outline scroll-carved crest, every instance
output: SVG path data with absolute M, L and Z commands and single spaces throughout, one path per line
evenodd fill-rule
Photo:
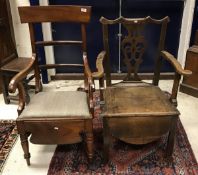
M 109 38 L 109 31 L 108 26 L 116 24 L 120 24 L 126 28 L 127 32 L 127 36 L 124 37 L 121 43 L 121 49 L 123 61 L 127 68 L 127 76 L 125 77 L 125 81 L 139 81 L 140 79 L 138 76 L 138 71 L 139 67 L 143 60 L 143 56 L 145 52 L 146 46 L 145 38 L 144 38 L 143 34 L 143 30 L 144 26 L 148 24 L 152 24 L 159 25 L 161 28 L 160 39 L 159 37 L 158 53 L 164 48 L 164 45 L 166 33 L 166 28 L 169 21 L 169 17 L 167 16 L 161 19 L 154 19 L 149 16 L 148 16 L 144 18 L 125 18 L 121 16 L 121 17 L 118 18 L 113 20 L 111 20 L 101 16 L 100 21 L 102 23 L 103 29 L 103 42 L 106 53 L 106 62 L 105 73 L 107 82 L 107 86 L 111 86 L 111 78 L 110 59 Z M 154 84 L 158 84 L 159 76 L 160 60 L 159 53 L 158 55 L 157 53 L 155 60 L 156 63 L 155 68 L 154 76 L 153 80 Z
M 138 71 L 139 67 L 143 60 L 142 57 L 144 53 L 146 45 L 145 40 L 143 35 L 141 35 L 142 30 L 143 26 L 141 25 L 134 25 L 124 24 L 124 27 L 127 29 L 128 35 L 124 37 L 124 38 L 121 43 L 121 47 L 123 56 L 123 61 L 125 64 L 127 68 L 127 75 L 125 79 L 126 81 L 135 80 L 140 80 L 138 76 Z M 134 73 L 134 76 L 132 76 L 132 73 Z

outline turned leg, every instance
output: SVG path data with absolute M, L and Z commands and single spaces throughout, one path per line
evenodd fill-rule
M 87 151 L 89 162 L 91 162 L 93 158 L 94 150 L 94 140 L 93 133 L 92 120 L 88 120 L 87 122 L 86 120 L 86 143 Z
M 30 158 L 29 147 L 28 138 L 27 134 L 20 134 L 21 143 L 24 153 L 24 157 L 26 160 L 28 167 L 30 164 Z
M 93 133 L 89 132 L 91 133 L 86 133 L 86 137 L 87 151 L 88 156 L 90 163 L 92 161 L 94 152 L 93 146 L 94 148 L 93 143 Z
M 171 128 L 169 132 L 166 151 L 166 156 L 167 158 L 171 158 L 172 156 L 172 155 L 174 148 L 175 135 L 177 122 L 177 117 L 173 117 L 172 122 L 172 124 Z
M 108 119 L 104 118 L 103 119 L 103 143 L 104 141 L 103 146 L 103 157 L 104 163 L 107 163 L 109 159 L 109 155 L 110 143 L 110 138 L 111 140 L 110 135 L 110 133 L 108 125 Z

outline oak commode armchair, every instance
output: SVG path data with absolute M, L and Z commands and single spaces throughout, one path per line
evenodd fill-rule
M 106 79 L 106 87 L 104 90 L 104 109 L 102 113 L 103 117 L 104 135 L 104 152 L 105 160 L 107 160 L 111 142 L 111 136 L 112 136 L 128 143 L 135 144 L 146 144 L 156 140 L 169 132 L 166 153 L 169 158 L 173 151 L 176 125 L 179 114 L 180 114 L 176 107 L 177 105 L 177 94 L 181 75 L 187 76 L 191 74 L 191 71 L 183 70 L 181 66 L 174 56 L 164 50 L 165 40 L 167 25 L 169 21 L 169 16 L 159 20 L 150 18 L 149 16 L 145 18 L 127 18 L 121 17 L 114 20 L 109 20 L 101 16 L 100 22 L 102 23 L 103 31 L 103 37 L 104 49 L 107 55 L 104 64 Z M 111 70 L 112 66 L 111 61 L 115 59 L 111 54 L 109 40 L 109 28 L 114 25 L 117 25 L 120 24 L 122 28 L 121 49 L 121 55 L 122 61 L 121 65 L 122 71 L 126 71 L 125 76 L 123 81 L 113 84 L 111 80 Z M 160 76 L 160 70 L 162 63 L 162 59 L 167 60 L 173 67 L 175 71 L 175 76 L 172 90 L 172 94 L 168 95 L 158 87 L 158 84 Z M 149 83 L 142 81 L 139 75 L 139 70 L 141 67 L 141 63 L 149 59 L 150 62 L 155 63 L 154 70 L 153 82 Z M 155 40 L 150 40 L 150 44 L 147 38 L 155 35 L 147 33 L 152 32 L 156 25 L 159 32 L 154 31 L 156 35 L 159 33 L 158 42 Z M 154 58 L 149 54 L 152 52 L 155 41 L 158 45 Z M 150 25 L 152 30 L 147 30 Z

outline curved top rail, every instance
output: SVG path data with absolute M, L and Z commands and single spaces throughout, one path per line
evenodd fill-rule
M 124 24 L 143 24 L 148 23 L 161 24 L 165 22 L 166 23 L 168 23 L 170 20 L 168 16 L 167 16 L 163 18 L 158 20 L 159 19 L 154 19 L 149 16 L 148 16 L 144 18 L 125 18 L 122 16 L 113 20 L 108 19 L 104 17 L 102 17 L 100 18 L 100 22 L 103 24 L 109 24 L 109 25 L 121 23 Z

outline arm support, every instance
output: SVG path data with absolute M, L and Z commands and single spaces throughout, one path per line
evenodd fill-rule
M 16 90 L 18 83 L 26 77 L 30 72 L 33 68 L 35 61 L 36 55 L 34 54 L 33 53 L 32 58 L 30 62 L 27 67 L 14 76 L 11 80 L 9 84 L 9 92 L 14 93 Z
M 181 75 L 188 76 L 192 74 L 193 73 L 189 70 L 184 70 L 181 65 L 173 55 L 166 51 L 161 51 L 161 56 L 169 62 L 171 63 L 171 64 L 174 68 L 177 73 Z
M 174 56 L 166 51 L 161 51 L 161 56 L 169 62 L 170 62 L 173 67 L 174 67 L 175 71 L 175 76 L 173 85 L 172 89 L 172 93 L 170 99 L 172 103 L 176 106 L 177 106 L 177 96 L 180 80 L 182 75 L 184 76 L 188 76 L 192 74 L 193 73 L 189 70 L 184 70 L 181 65 Z
M 106 54 L 105 50 L 104 52 L 103 50 L 102 53 L 101 51 L 97 57 L 96 64 L 97 72 L 93 72 L 92 74 L 93 78 L 102 78 L 104 75 L 104 71 L 103 64 Z
M 33 54 L 32 58 L 28 66 L 17 74 L 12 78 L 9 84 L 9 91 L 10 93 L 14 93 L 18 87 L 19 95 L 19 99 L 18 110 L 17 110 L 19 115 L 20 114 L 24 108 L 25 104 L 25 92 L 22 80 L 28 75 L 33 68 L 34 66 L 36 56 L 37 55 Z
M 93 78 L 98 79 L 99 79 L 99 83 L 100 95 L 100 100 L 103 101 L 103 97 L 104 83 L 104 69 L 103 64 L 105 59 L 106 53 L 106 51 L 102 51 L 102 53 L 101 51 L 97 58 L 96 63 L 97 72 L 93 72 L 92 74 Z
M 95 90 L 95 88 L 93 80 L 91 71 L 88 63 L 87 54 L 86 52 L 83 52 L 83 57 L 84 67 L 85 71 L 84 69 L 85 79 L 85 90 L 88 91 L 88 102 L 90 110 L 90 111 L 92 114 L 93 117 L 94 108 L 93 101 L 93 93 Z

